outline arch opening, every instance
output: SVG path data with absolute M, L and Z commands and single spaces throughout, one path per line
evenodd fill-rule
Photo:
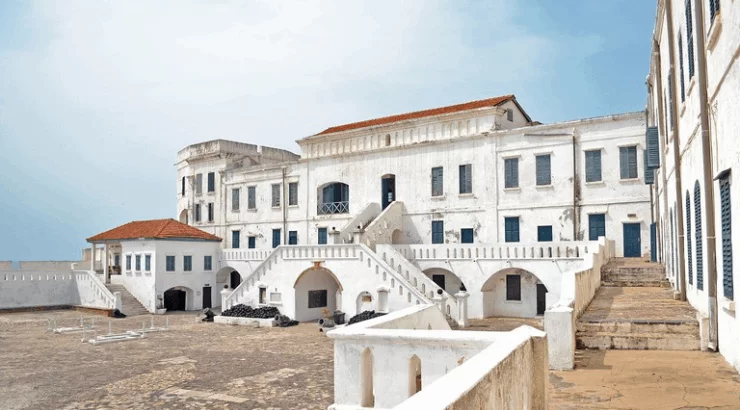
M 516 317 L 527 318 L 542 315 L 549 306 L 560 296 L 555 293 L 548 297 L 550 290 L 535 274 L 526 270 L 517 268 L 507 268 L 497 272 L 489 277 L 481 288 L 483 305 L 483 317 Z
M 456 293 L 462 290 L 466 290 L 466 288 L 460 277 L 448 270 L 443 268 L 430 268 L 423 271 L 424 274 L 428 277 L 436 284 L 450 294 L 454 295 Z
M 187 209 L 183 209 L 185 210 L 182 210 L 179 216 L 179 222 L 186 224 L 188 224 L 188 213 Z
M 164 307 L 169 311 L 179 311 L 192 310 L 195 308 L 193 304 L 193 291 L 189 288 L 181 286 L 177 286 L 169 289 L 164 292 L 163 297 Z
M 341 182 L 330 182 L 323 185 L 318 188 L 317 197 L 318 208 L 316 212 L 320 215 L 349 213 L 349 185 Z
M 341 308 L 341 295 L 343 288 L 341 284 L 334 274 L 329 270 L 325 268 L 309 268 L 301 273 L 294 284 L 295 300 L 295 320 L 302 321 L 311 321 L 323 318 L 325 314 L 333 314 L 334 311 Z
M 361 353 L 360 374 L 360 379 L 361 397 L 360 406 L 365 407 L 374 407 L 375 399 L 373 377 L 373 355 L 369 348 L 367 348 Z
M 416 355 L 414 355 L 409 359 L 408 388 L 408 396 L 410 397 L 422 390 L 422 386 L 421 359 Z

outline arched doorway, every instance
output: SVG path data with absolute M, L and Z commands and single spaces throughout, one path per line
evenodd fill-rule
M 403 234 L 401 230 L 397 229 L 393 231 L 392 236 L 392 244 L 403 244 L 404 242 Z
M 481 289 L 483 301 L 483 317 L 495 316 L 500 317 L 535 317 L 544 313 L 547 307 L 546 301 L 547 287 L 537 276 L 527 270 L 516 268 L 507 268 L 493 274 L 483 285 Z
M 387 174 L 382 177 L 382 197 L 381 201 L 382 205 L 382 209 L 385 209 L 388 205 L 396 200 L 395 174 Z
M 434 282 L 448 293 L 453 295 L 461 290 L 466 290 L 465 285 L 459 277 L 449 270 L 442 268 L 430 268 L 422 272 Z
M 295 295 L 295 320 L 302 321 L 310 321 L 317 320 L 323 317 L 325 311 L 332 313 L 340 308 L 337 304 L 337 299 L 341 299 L 342 285 L 331 271 L 325 268 L 311 268 L 302 272 L 296 280 L 294 285 Z
M 176 286 L 165 291 L 163 297 L 164 307 L 169 311 L 184 311 L 193 308 L 192 292 L 188 287 Z
M 234 270 L 229 274 L 229 280 L 230 288 L 235 290 L 237 286 L 238 287 L 242 280 L 241 276 L 238 271 Z
M 188 224 L 188 213 L 187 209 L 183 209 L 185 210 L 182 210 L 179 216 L 179 222 L 186 224 Z

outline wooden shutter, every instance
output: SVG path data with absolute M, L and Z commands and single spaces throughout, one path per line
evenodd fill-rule
M 660 147 L 658 131 L 658 127 L 648 127 L 646 131 L 646 150 L 647 152 L 645 168 L 655 169 L 659 168 L 660 164 Z
M 459 165 L 459 193 L 461 194 L 472 193 L 472 174 L 471 169 L 473 165 L 468 164 L 464 165 Z
M 680 84 L 680 91 L 681 101 L 684 102 L 685 100 L 685 91 L 684 76 L 683 53 L 683 44 L 681 34 L 679 31 L 678 36 L 678 49 Z
M 694 72 L 694 58 L 693 35 L 693 22 L 691 0 L 686 0 L 686 8 L 685 12 L 686 22 L 687 48 L 688 65 L 689 75 L 689 79 L 693 78 Z
M 280 185 L 278 184 L 273 184 L 272 187 L 272 207 L 279 207 L 280 205 Z
M 505 188 L 515 188 L 519 186 L 518 181 L 518 158 L 509 158 L 505 160 Z
M 516 301 L 521 300 L 521 275 L 506 275 L 506 300 L 514 300 Z
M 654 169 L 645 166 L 643 167 L 644 173 L 644 178 L 645 184 L 651 185 L 654 184 Z M 644 164 L 647 164 L 647 157 L 648 155 L 647 150 L 644 150 Z
M 207 186 L 208 192 L 214 192 L 215 190 L 215 172 L 211 172 L 207 174 Z
M 251 186 L 249 187 L 248 188 L 248 209 L 255 209 L 256 207 L 256 187 L 252 186 Z
M 589 240 L 592 241 L 598 240 L 598 237 L 605 236 L 605 214 L 590 214 L 589 217 Z
M 436 167 L 432 169 L 432 196 L 443 196 L 443 167 Z
M 232 248 L 236 249 L 240 248 L 240 231 L 232 231 Z
M 698 290 L 703 290 L 703 252 L 702 229 L 703 227 L 701 217 L 701 189 L 698 181 L 696 181 L 694 191 L 694 201 L 695 223 L 696 256 L 696 282 Z
M 538 242 L 548 242 L 552 241 L 552 226 L 539 226 L 538 229 Z
M 669 114 L 668 118 L 669 124 L 669 129 L 672 131 L 674 127 L 673 121 L 674 115 L 674 108 L 673 87 L 674 87 L 672 74 L 672 70 L 669 69 L 668 76 L 668 102 L 669 106 L 667 111 Z
M 256 248 L 256 239 L 254 236 L 250 236 L 249 238 L 248 236 L 248 247 L 249 249 L 253 249 Z
M 519 217 L 506 217 L 504 223 L 505 221 L 505 242 L 519 242 Z
M 601 150 L 594 150 L 592 151 L 586 151 L 586 182 L 596 182 L 602 180 L 601 165 Z
M 327 244 L 327 228 L 319 228 L 318 231 L 318 244 Z
M 297 245 L 297 231 L 289 231 L 289 235 L 288 244 L 291 245 Z
M 462 229 L 461 230 L 461 243 L 473 243 L 474 241 L 474 232 L 472 228 L 464 228 Z
M 239 210 L 240 206 L 240 189 L 236 188 L 232 190 L 232 210 Z
M 551 176 L 550 155 L 540 155 L 536 157 L 536 185 L 551 185 Z
M 723 293 L 726 298 L 734 301 L 733 265 L 732 244 L 731 217 L 731 209 L 730 186 L 729 176 L 727 175 L 719 179 L 721 207 L 721 225 L 723 276 Z
M 273 229 L 272 234 L 273 232 L 272 244 L 274 249 L 280 245 L 280 240 L 281 230 L 279 229 Z
M 443 221 L 432 221 L 432 243 L 436 244 L 440 244 L 444 243 L 444 225 Z
M 629 154 L 626 147 L 620 147 L 620 179 L 629 179 Z
M 693 284 L 693 270 L 692 251 L 691 228 L 691 207 L 690 194 L 688 189 L 686 193 L 685 206 L 686 228 L 687 256 L 688 280 L 688 284 Z

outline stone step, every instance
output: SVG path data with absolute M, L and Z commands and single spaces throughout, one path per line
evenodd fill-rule
M 651 333 L 631 333 L 627 334 L 623 333 L 597 332 L 593 333 L 585 332 L 576 332 L 576 344 L 578 349 L 596 349 L 605 350 L 609 349 L 624 350 L 700 350 L 700 340 L 699 335 L 683 334 Z
M 670 288 L 671 286 L 670 282 L 665 279 L 660 279 L 658 280 L 602 280 L 601 286 L 608 287 L 649 287 Z
M 121 311 L 128 316 L 137 316 L 151 313 L 122 285 L 116 284 L 106 284 L 106 286 L 112 293 L 117 292 L 121 293 L 122 304 Z
M 668 337 L 676 335 L 688 335 L 699 336 L 699 325 L 698 321 L 665 321 L 643 320 L 635 320 L 633 321 L 599 321 L 589 322 L 577 321 L 576 326 L 577 332 L 583 335 L 593 335 L 603 333 L 622 334 L 626 335 L 647 333 L 654 334 L 664 334 Z

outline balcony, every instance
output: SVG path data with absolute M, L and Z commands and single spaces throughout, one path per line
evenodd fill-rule
M 320 203 L 317 208 L 317 215 L 339 214 L 349 213 L 349 201 L 342 201 L 340 202 L 334 202 Z

